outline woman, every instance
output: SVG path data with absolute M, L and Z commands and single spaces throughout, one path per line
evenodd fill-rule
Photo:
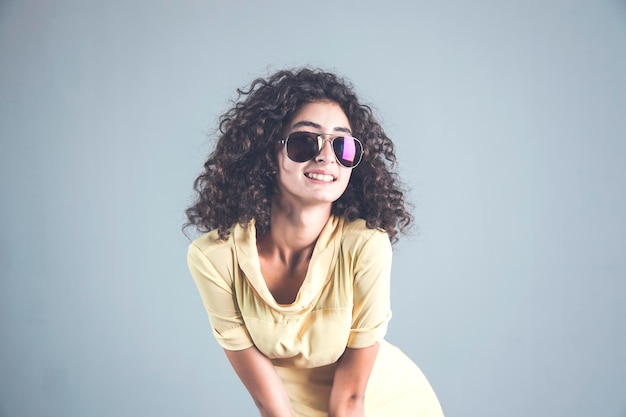
M 221 117 L 219 141 L 204 166 L 204 172 L 194 181 L 199 200 L 187 210 L 188 223 L 207 233 L 189 245 L 188 265 L 200 293 L 217 340 L 263 416 L 442 416 L 438 400 L 420 370 L 402 352 L 383 340 L 390 315 L 389 286 L 391 263 L 391 242 L 412 223 L 392 167 L 395 162 L 394 146 L 368 108 L 360 104 L 350 86 L 333 74 L 317 70 L 280 71 L 267 79 L 256 79 L 246 91 L 239 90 L 239 101 Z

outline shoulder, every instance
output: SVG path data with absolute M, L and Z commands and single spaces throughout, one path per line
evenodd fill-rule
M 360 218 L 353 221 L 344 220 L 342 234 L 344 239 L 359 240 L 364 240 L 366 241 L 371 239 L 380 240 L 385 240 L 389 241 L 389 237 L 385 230 L 380 228 L 368 228 L 365 220 Z
M 191 242 L 188 248 L 189 252 L 197 252 L 208 258 L 221 254 L 225 251 L 229 251 L 229 248 L 233 246 L 233 235 L 232 230 L 227 240 L 220 240 L 217 229 L 204 234 Z
M 342 247 L 352 252 L 359 252 L 367 247 L 378 252 L 382 251 L 387 252 L 391 252 L 391 243 L 388 235 L 384 229 L 378 228 L 368 228 L 364 219 L 357 219 L 353 221 L 344 220 L 342 235 Z
M 233 235 L 233 228 L 227 239 L 223 240 L 219 238 L 218 231 L 214 230 L 203 235 L 194 240 L 189 244 L 187 254 L 187 262 L 191 272 L 200 271 L 205 275 L 216 275 L 224 278 L 232 275 L 235 258 L 235 247 Z

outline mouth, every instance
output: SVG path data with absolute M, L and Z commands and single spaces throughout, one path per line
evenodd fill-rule
M 331 182 L 336 181 L 337 178 L 332 175 L 328 174 L 324 174 L 311 172 L 308 172 L 304 174 L 307 178 L 318 181 L 327 182 Z

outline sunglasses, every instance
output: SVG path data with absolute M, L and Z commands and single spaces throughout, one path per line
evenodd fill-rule
M 320 154 L 325 142 L 328 140 L 330 143 L 338 163 L 344 167 L 349 168 L 355 168 L 360 162 L 364 153 L 362 143 L 356 138 L 349 136 L 338 136 L 328 139 L 324 139 L 325 134 L 314 133 L 310 132 L 293 132 L 285 139 L 278 141 L 278 143 L 285 144 L 287 155 L 292 161 L 300 163 L 310 161 Z

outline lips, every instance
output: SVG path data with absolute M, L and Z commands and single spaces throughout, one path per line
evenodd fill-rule
M 306 172 L 304 175 L 308 178 L 313 180 L 325 182 L 332 182 L 336 180 L 337 179 L 333 175 L 321 173 L 313 172 Z

